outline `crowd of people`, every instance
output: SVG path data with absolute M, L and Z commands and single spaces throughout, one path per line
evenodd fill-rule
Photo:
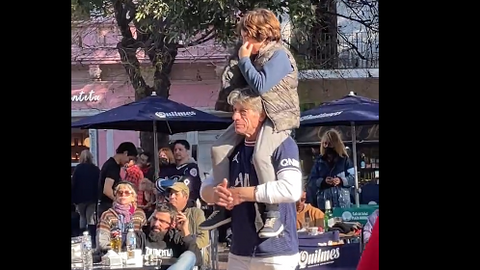
M 153 175 L 152 154 L 141 151 L 131 142 L 122 142 L 116 150 L 116 154 L 107 160 L 100 169 L 94 164 L 91 153 L 87 150 L 82 151 L 80 158 L 80 163 L 75 169 L 72 176 L 72 199 L 80 218 L 79 226 L 81 231 L 88 229 L 95 247 L 102 251 L 108 250 L 111 246 L 111 238 L 121 234 L 124 246 L 128 229 L 132 228 L 137 232 L 139 248 L 155 246 L 173 250 L 172 257 L 179 258 L 183 251 L 191 251 L 194 255 L 187 253 L 177 260 L 176 264 L 172 265 L 171 269 L 190 269 L 188 265 L 201 265 L 203 260 L 199 253 L 209 244 L 208 233 L 197 226 L 205 220 L 205 213 L 193 203 L 198 199 L 201 181 L 198 175 L 198 167 L 196 163 L 189 155 L 190 145 L 186 140 L 178 140 L 173 143 L 171 148 L 161 148 L 158 153 L 161 162 L 160 167 L 160 179 L 171 179 L 176 182 L 162 192 L 157 191 Z M 159 209 L 162 215 L 169 214 L 171 219 L 158 219 Z M 194 241 L 183 239 L 189 234 Z
M 220 94 L 233 109 L 232 115 L 233 123 L 220 137 L 212 148 L 212 173 L 201 182 L 197 163 L 189 156 L 190 144 L 184 140 L 175 141 L 171 147 L 161 148 L 158 153 L 160 160 L 160 179 L 153 179 L 152 153 L 138 151 L 132 142 L 124 142 L 119 145 L 114 156 L 109 158 L 100 169 L 93 165 L 91 154 L 86 150 L 81 153 L 80 162 L 72 175 L 72 199 L 80 215 L 81 230 L 89 230 L 100 250 L 108 250 L 111 238 L 118 234 L 125 234 L 130 227 L 137 231 L 137 247 L 168 250 L 177 261 L 169 269 L 180 269 L 187 270 L 203 264 L 202 254 L 209 242 L 207 230 L 229 225 L 232 231 L 227 270 L 295 270 L 299 261 L 299 244 L 297 229 L 302 226 L 302 213 L 309 212 L 315 225 L 323 226 L 323 212 L 326 199 L 331 201 L 333 207 L 346 207 L 351 204 L 350 189 L 353 184 L 353 167 L 340 136 L 335 130 L 327 131 L 321 141 L 320 154 L 305 186 L 303 182 L 298 146 L 290 135 L 292 129 L 299 127 L 300 111 L 297 89 L 298 81 L 298 71 L 295 60 L 289 50 L 282 44 L 280 23 L 274 13 L 265 9 L 256 9 L 242 15 L 238 23 L 238 32 L 242 42 L 229 60 L 222 76 L 222 87 Z M 206 214 L 198 206 L 197 202 L 215 206 L 214 212 L 205 219 Z M 171 185 L 161 186 L 165 178 L 173 180 Z

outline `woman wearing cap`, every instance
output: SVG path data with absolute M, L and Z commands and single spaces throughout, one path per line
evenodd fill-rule
M 144 211 L 137 207 L 137 203 L 136 201 L 137 195 L 133 186 L 130 182 L 122 181 L 114 188 L 114 195 L 115 199 L 111 208 L 110 208 L 102 214 L 98 223 L 97 234 L 97 246 L 103 250 L 111 248 L 110 247 L 111 234 L 122 234 L 122 246 L 124 246 L 127 232 L 130 227 L 137 231 L 141 230 L 144 225 L 145 227 L 147 220 Z

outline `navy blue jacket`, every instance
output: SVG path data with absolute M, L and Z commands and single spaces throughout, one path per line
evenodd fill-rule
M 348 157 L 337 156 L 332 167 L 331 165 L 320 156 L 316 160 L 310 174 L 307 185 L 307 202 L 320 209 L 325 209 L 325 201 L 330 200 L 333 207 L 341 207 L 343 208 L 351 206 L 350 190 L 354 185 L 354 168 L 353 164 Z M 332 186 L 326 183 L 325 180 L 328 176 L 333 177 L 337 177 L 342 180 L 341 184 L 337 186 Z
M 83 203 L 96 203 L 97 199 L 99 180 L 100 173 L 100 169 L 96 165 L 87 163 L 81 163 L 76 166 L 72 176 L 72 202 L 76 204 Z

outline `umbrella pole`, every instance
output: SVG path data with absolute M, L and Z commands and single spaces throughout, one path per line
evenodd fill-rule
M 158 148 L 158 139 L 156 122 L 154 119 L 153 124 L 153 138 L 154 142 L 153 143 L 154 149 L 154 153 L 152 153 L 154 156 L 154 177 L 153 182 L 154 181 L 159 178 L 159 163 Z
M 351 122 L 352 143 L 352 149 L 354 168 L 354 176 L 355 182 L 354 180 L 355 188 L 355 203 L 358 208 L 360 206 L 359 191 L 359 184 L 357 162 L 357 149 L 356 144 L 357 140 L 356 135 L 356 130 L 355 123 Z

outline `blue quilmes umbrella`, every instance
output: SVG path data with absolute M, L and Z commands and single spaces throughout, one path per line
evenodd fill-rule
M 87 129 L 108 129 L 125 130 L 154 132 L 154 126 L 157 132 L 172 134 L 193 131 L 218 130 L 227 128 L 233 121 L 229 118 L 221 118 L 201 111 L 165 98 L 157 96 L 154 93 L 152 96 L 130 103 L 72 123 L 72 127 Z
M 350 94 L 340 99 L 323 103 L 316 108 L 305 111 L 301 114 L 300 125 L 303 126 L 337 125 L 351 125 L 352 121 L 356 125 L 374 124 L 379 122 L 379 101 L 355 95 L 351 92 Z
M 125 130 L 153 132 L 154 145 L 154 149 L 158 149 L 157 132 L 172 134 L 193 131 L 218 130 L 227 128 L 232 122 L 231 118 L 226 119 L 215 116 L 167 99 L 157 96 L 154 91 L 151 96 L 135 102 L 129 103 L 102 113 L 89 117 L 80 120 L 72 123 L 71 127 L 86 129 L 108 129 Z M 155 180 L 159 174 L 158 168 L 159 160 L 158 155 L 154 155 Z
M 337 125 L 347 125 L 351 126 L 352 134 L 356 134 L 356 125 L 375 124 L 379 122 L 379 101 L 355 95 L 352 91 L 350 94 L 340 99 L 328 102 L 322 103 L 319 107 L 303 112 L 300 119 L 300 126 L 314 126 Z M 355 180 L 355 201 L 358 208 L 359 205 L 359 196 L 357 160 L 356 136 L 352 136 L 352 146 Z

